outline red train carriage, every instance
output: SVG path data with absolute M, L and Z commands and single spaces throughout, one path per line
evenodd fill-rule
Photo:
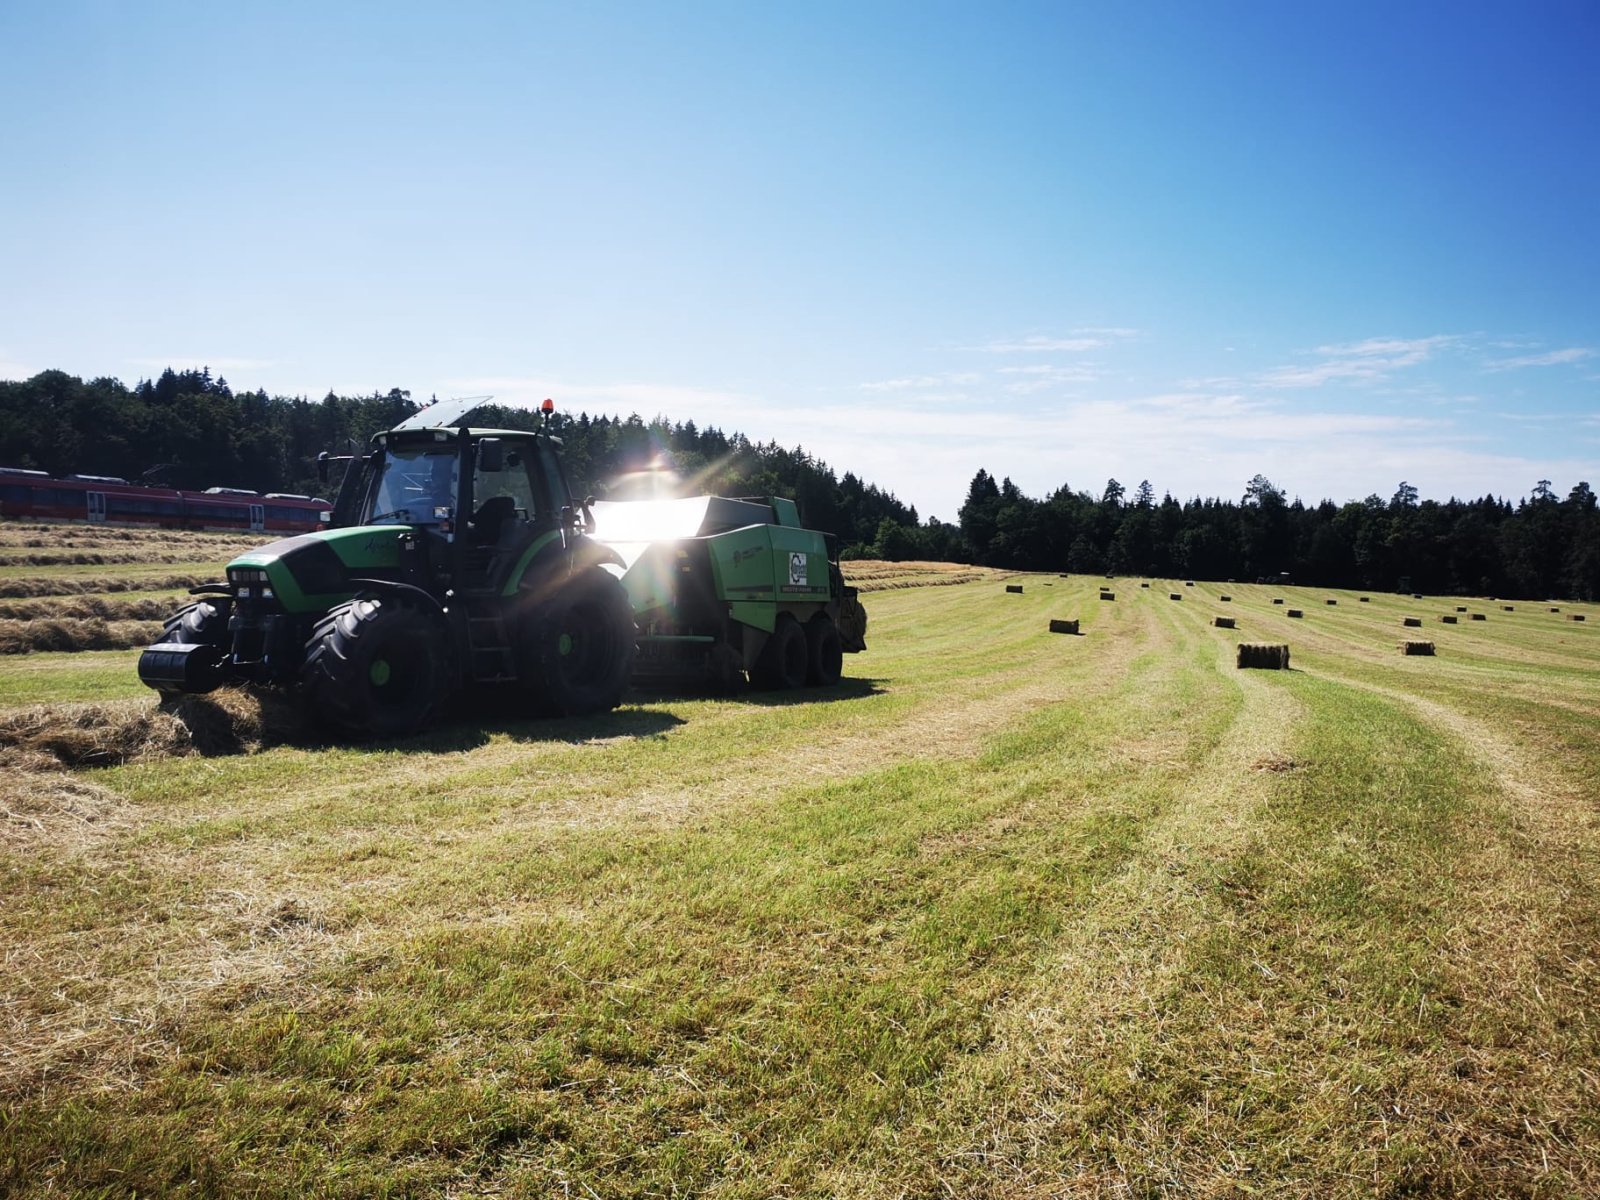
M 331 510 L 329 503 L 311 497 L 281 493 L 260 494 L 240 489 L 215 488 L 198 491 L 148 487 L 112 477 L 75 475 L 57 478 L 40 471 L 0 468 L 0 517 L 56 521 L 73 521 L 159 528 L 293 533 L 317 529 L 321 524 L 320 513 Z

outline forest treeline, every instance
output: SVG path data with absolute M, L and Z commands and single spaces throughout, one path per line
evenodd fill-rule
M 1305 505 L 1260 474 L 1245 484 L 1241 499 L 1174 499 L 1142 481 L 1131 494 L 1114 479 L 1097 493 L 1063 487 L 1039 499 L 1025 495 L 1010 480 L 977 471 L 955 523 L 919 519 L 916 509 L 848 472 L 841 475 L 807 453 L 686 421 L 556 415 L 574 489 L 619 499 L 647 493 L 672 472 L 685 492 L 791 496 L 808 525 L 837 535 L 849 556 L 973 562 L 1002 568 L 1242 580 L 1283 578 L 1318 586 L 1535 597 L 1600 598 L 1600 511 L 1588 482 L 1575 483 L 1563 497 L 1542 479 L 1526 499 L 1419 500 L 1417 490 L 1403 481 L 1391 497 Z M 209 371 L 168 371 L 130 387 L 112 378 L 84 380 L 53 370 L 20 382 L 0 382 L 0 464 L 69 473 L 113 475 L 179 487 L 225 486 L 326 495 L 314 472 L 317 452 L 358 446 L 418 409 L 406 390 L 316 400 L 235 391 Z M 536 428 L 541 418 L 525 410 L 490 406 L 473 422 L 509 428 Z

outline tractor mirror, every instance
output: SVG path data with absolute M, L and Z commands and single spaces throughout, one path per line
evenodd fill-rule
M 498 438 L 485 438 L 478 443 L 477 461 L 478 471 L 485 473 L 499 472 L 504 469 L 504 443 Z
M 325 483 L 329 480 L 329 469 L 330 457 L 327 451 L 323 451 L 318 454 L 316 462 L 317 475 L 320 482 Z

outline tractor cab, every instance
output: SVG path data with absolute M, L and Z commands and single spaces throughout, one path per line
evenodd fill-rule
M 502 430 L 425 428 L 392 430 L 376 436 L 371 454 L 351 461 L 334 510 L 333 527 L 403 526 L 411 531 L 429 569 L 429 578 L 464 591 L 499 588 L 522 554 L 545 533 L 559 532 L 575 524 L 574 508 L 560 460 L 558 440 L 543 433 Z

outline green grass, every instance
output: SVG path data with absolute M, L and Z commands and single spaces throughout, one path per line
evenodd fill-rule
M 140 650 L 125 651 L 92 651 L 72 653 L 41 653 L 6 656 L 0 663 L 0 709 L 47 703 L 108 700 L 150 696 L 149 690 L 139 682 L 135 670 Z
M 793 703 L 653 695 L 592 721 L 529 722 L 480 713 L 412 742 L 148 762 L 90 774 L 79 818 L 51 813 L 0 846 L 0 941 L 16 948 L 0 997 L 0 1187 L 19 1194 L 664 1196 L 1135 1195 L 1590 1195 L 1600 1184 L 1596 1104 L 1600 847 L 1594 826 L 1598 644 L 1520 617 L 1441 643 L 1438 660 L 1402 660 L 1392 650 L 1410 599 L 1293 593 L 1304 622 L 1273 613 L 1266 588 L 1119 584 L 1112 604 L 1080 578 L 1026 579 L 1022 597 L 992 582 L 871 594 L 870 653 L 847 660 L 847 683 Z M 1295 672 L 1234 672 L 1234 640 L 1290 640 Z M 1083 638 L 1046 634 L 1049 616 L 1082 616 Z M 1205 624 L 1218 611 L 1241 618 L 1238 637 Z M 72 692 L 65 672 L 41 670 L 55 696 Z

